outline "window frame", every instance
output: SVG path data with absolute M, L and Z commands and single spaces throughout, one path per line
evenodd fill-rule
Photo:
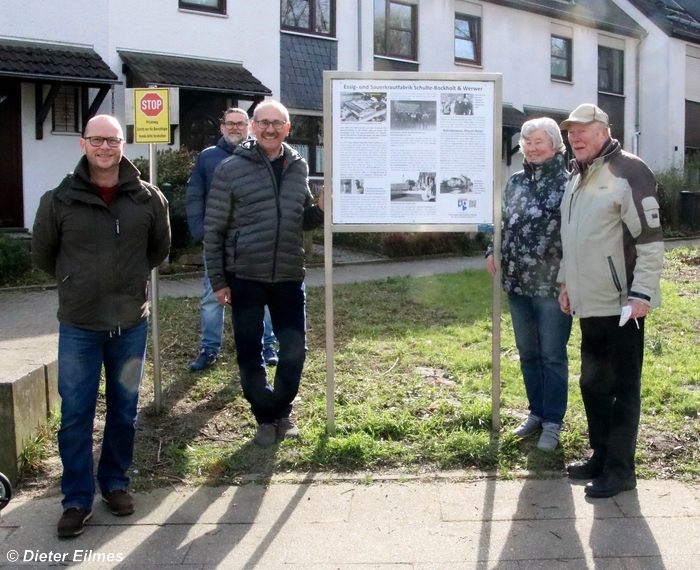
M 201 4 L 185 0 L 178 0 L 178 8 L 180 9 L 208 13 L 226 15 L 227 13 L 227 0 L 216 0 L 217 6 L 215 7 Z
M 329 0 L 330 18 L 329 32 L 315 31 L 317 0 L 306 0 L 309 4 L 309 24 L 308 28 L 285 25 L 282 20 L 283 14 L 282 3 L 290 0 L 281 0 L 280 5 L 280 26 L 281 30 L 307 34 L 324 37 L 335 37 L 336 31 L 336 0 Z
M 457 63 L 462 63 L 481 66 L 482 64 L 482 32 L 481 17 L 469 14 L 455 12 L 455 24 L 457 20 L 466 21 L 470 23 L 470 25 L 474 25 L 475 32 L 474 37 L 469 40 L 474 44 L 474 47 L 475 60 L 463 58 L 457 56 L 457 42 L 458 38 L 455 29 L 454 42 L 454 61 Z M 458 39 L 465 41 L 463 37 Z
M 81 90 L 78 86 L 62 85 L 52 105 L 52 133 L 81 134 L 82 130 L 81 103 Z M 57 116 L 56 107 L 57 103 L 62 105 L 66 103 L 72 104 L 73 108 L 74 121 L 73 125 L 68 125 L 67 121 L 63 124 L 57 125 Z M 70 113 L 60 113 L 67 119 L 70 117 Z
M 625 51 L 619 49 L 601 45 L 598 45 L 598 91 L 611 94 L 620 95 L 624 95 L 625 63 Z M 610 85 L 606 87 L 601 86 L 601 78 L 603 75 L 602 70 L 608 77 Z M 609 56 L 606 61 L 607 65 L 601 68 L 601 55 L 607 52 Z M 619 55 L 619 72 L 617 75 L 615 70 L 616 64 L 615 59 L 615 55 Z M 615 80 L 619 82 L 619 90 L 615 90 Z
M 550 79 L 558 81 L 572 82 L 573 74 L 573 39 L 556 34 L 551 34 L 550 39 Z M 565 57 L 555 56 L 552 44 L 554 39 L 558 40 L 562 40 L 567 48 Z M 567 73 L 563 76 L 554 74 L 553 66 L 554 60 L 565 61 Z
M 418 46 L 418 5 L 413 3 L 396 0 L 381 0 L 384 4 L 384 23 L 383 38 L 384 52 L 377 52 L 376 40 L 374 47 L 374 55 L 404 60 L 406 61 L 417 62 Z M 391 53 L 389 49 L 389 37 L 391 29 L 402 32 L 411 32 L 411 54 L 407 56 L 403 54 Z M 407 30 L 402 28 L 391 28 L 389 25 L 391 13 L 391 4 L 401 5 L 410 8 L 411 12 L 411 29 Z M 377 24 L 376 17 L 374 21 L 375 31 L 375 36 L 378 34 L 376 28 Z
M 308 158 L 306 159 L 309 169 L 309 177 L 323 177 L 324 171 L 319 169 L 318 159 L 320 149 L 320 161 L 323 162 L 323 150 L 324 146 L 323 133 L 323 129 L 324 117 L 319 115 L 310 115 L 291 112 L 290 119 L 291 128 L 290 133 L 285 142 L 294 148 L 297 146 L 308 146 Z M 315 135 L 311 133 L 310 137 L 298 136 L 296 132 L 300 129 L 295 129 L 295 121 L 299 119 L 313 121 L 316 125 L 317 131 Z

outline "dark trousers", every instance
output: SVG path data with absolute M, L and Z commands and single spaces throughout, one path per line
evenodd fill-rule
M 639 329 L 633 320 L 628 321 L 625 326 L 619 328 L 619 316 L 582 318 L 580 324 L 582 334 L 580 387 L 588 422 L 590 444 L 594 460 L 602 462 L 606 473 L 613 473 L 623 477 L 631 476 L 635 470 L 634 458 L 641 407 L 641 379 L 644 345 L 644 318 L 638 319 Z
M 282 418 L 288 417 L 292 409 L 292 403 L 298 392 L 306 353 L 305 318 L 305 295 L 302 282 L 285 282 L 271 283 L 246 280 L 226 275 L 232 294 L 232 312 L 237 359 L 243 392 L 258 423 L 273 423 Z M 267 371 L 262 355 L 263 320 L 265 304 L 269 307 L 273 327 L 279 343 L 278 361 L 273 386 L 268 382 Z

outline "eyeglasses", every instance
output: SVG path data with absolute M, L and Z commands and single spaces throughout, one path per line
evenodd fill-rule
M 123 139 L 116 137 L 109 137 L 93 136 L 91 137 L 84 137 L 84 140 L 88 140 L 92 147 L 101 147 L 106 140 L 108 145 L 108 146 L 114 148 L 118 147 L 123 143 Z
M 267 129 L 271 124 L 275 130 L 280 130 L 284 128 L 288 124 L 286 121 L 278 120 L 271 121 L 264 119 L 259 121 L 254 121 L 258 127 L 262 128 L 263 130 Z
M 225 127 L 230 129 L 235 127 L 236 128 L 240 130 L 245 128 L 248 126 L 248 122 L 241 121 L 237 122 L 229 121 L 227 121 L 222 123 Z

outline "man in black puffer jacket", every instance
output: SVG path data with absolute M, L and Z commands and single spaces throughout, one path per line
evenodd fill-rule
M 220 303 L 232 307 L 235 341 L 242 388 L 258 424 L 255 442 L 264 446 L 273 445 L 277 439 L 298 437 L 299 430 L 289 417 L 299 386 L 305 358 L 305 316 L 303 232 L 323 224 L 323 195 L 316 207 L 308 185 L 308 165 L 300 155 L 284 142 L 290 131 L 289 113 L 281 103 L 268 99 L 255 109 L 252 126 L 256 140 L 243 142 L 216 170 L 206 205 L 204 246 L 207 266 L 212 287 Z M 266 303 L 269 308 L 274 329 L 279 342 L 279 359 L 273 387 L 268 383 L 262 352 L 263 316 Z

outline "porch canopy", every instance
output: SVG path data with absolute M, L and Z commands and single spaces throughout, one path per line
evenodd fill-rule
M 43 125 L 62 86 L 80 87 L 82 91 L 82 127 L 96 113 L 112 86 L 121 83 L 116 75 L 102 58 L 89 46 L 59 43 L 37 42 L 25 40 L 0 39 L 0 79 L 7 78 L 35 84 L 36 112 L 36 139 L 43 139 Z M 90 87 L 99 91 L 90 102 L 89 93 Z M 51 85 L 48 94 L 44 96 L 44 84 Z
M 127 87 L 155 86 L 162 87 L 175 87 L 203 91 L 234 94 L 240 97 L 259 101 L 273 93 L 269 89 L 239 62 L 132 51 L 131 50 L 116 50 L 124 63 L 124 72 L 127 77 Z

